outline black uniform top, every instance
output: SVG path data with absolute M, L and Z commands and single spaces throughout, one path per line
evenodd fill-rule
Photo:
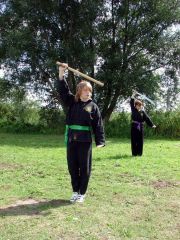
M 134 100 L 132 97 L 130 101 L 131 111 L 131 117 L 132 121 L 140 122 L 141 123 L 146 122 L 148 126 L 152 127 L 154 125 L 149 117 L 145 112 L 146 111 L 141 110 L 139 111 L 135 108 L 134 104 Z
M 95 139 L 96 145 L 105 145 L 104 129 L 102 120 L 100 112 L 98 107 L 91 99 L 86 102 L 79 100 L 76 103 L 74 95 L 70 92 L 70 91 L 69 87 L 65 79 L 61 80 L 58 80 L 56 83 L 57 90 L 60 95 L 61 98 L 65 105 L 68 107 L 68 111 L 66 117 L 66 124 L 69 125 L 73 125 L 90 126 L 95 136 Z M 69 129 L 68 134 L 68 140 L 70 141 L 91 142 L 92 142 L 92 138 L 91 133 L 90 131 L 82 130 L 75 130 Z

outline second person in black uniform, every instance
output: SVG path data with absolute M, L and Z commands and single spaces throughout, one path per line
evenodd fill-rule
M 66 119 L 66 132 L 65 136 L 67 145 L 67 155 L 68 169 L 71 177 L 71 181 L 73 193 L 70 202 L 83 202 L 85 198 L 85 194 L 87 190 L 89 180 L 91 171 L 92 151 L 92 132 L 95 136 L 95 142 L 97 147 L 101 147 L 105 146 L 104 128 L 100 112 L 96 104 L 91 100 L 92 92 L 92 87 L 90 83 L 85 81 L 82 81 L 77 85 L 76 94 L 75 96 L 71 93 L 67 83 L 63 76 L 65 69 L 69 66 L 66 64 L 62 64 L 64 65 L 59 67 L 59 81 L 57 81 L 57 89 L 63 102 L 68 108 Z
M 131 110 L 131 117 L 132 121 L 131 126 L 131 144 L 132 156 L 141 156 L 143 153 L 143 148 L 144 132 L 144 128 L 143 123 L 146 122 L 148 126 L 153 127 L 151 128 L 156 128 L 156 127 L 152 122 L 148 115 L 147 115 L 143 109 L 143 104 L 141 100 L 135 99 L 136 91 L 133 91 L 130 102 Z

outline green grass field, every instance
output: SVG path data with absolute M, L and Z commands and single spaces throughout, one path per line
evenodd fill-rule
M 92 172 L 86 200 L 83 204 L 70 204 L 69 199 L 71 195 L 70 177 L 67 170 L 66 157 L 66 149 L 63 142 L 63 136 L 51 135 L 22 135 L 0 134 L 0 240 L 50 240 L 118 240 L 122 239 L 143 240 L 166 239 L 175 240 L 180 238 L 180 193 L 179 189 L 180 183 L 180 140 L 145 139 L 143 157 L 131 157 L 130 139 L 107 139 L 107 146 L 101 149 L 93 148 L 93 161 Z

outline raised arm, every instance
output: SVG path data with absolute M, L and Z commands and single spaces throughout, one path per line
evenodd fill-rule
M 59 80 L 56 81 L 56 88 L 58 93 L 59 93 L 61 98 L 63 102 L 66 106 L 70 106 L 74 101 L 74 96 L 71 92 L 67 83 L 67 82 L 64 78 L 64 73 L 65 69 L 69 66 L 66 64 L 63 65 L 65 66 L 59 66 Z
M 133 90 L 132 95 L 130 101 L 131 111 L 133 112 L 135 109 L 134 103 L 136 92 L 137 91 Z

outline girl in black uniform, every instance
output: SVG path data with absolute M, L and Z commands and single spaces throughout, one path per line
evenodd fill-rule
M 67 155 L 68 169 L 71 177 L 71 181 L 73 192 L 70 202 L 83 202 L 85 198 L 85 194 L 87 189 L 91 171 L 92 151 L 92 131 L 95 136 L 95 142 L 97 147 L 101 147 L 105 146 L 104 128 L 100 112 L 96 104 L 92 101 L 91 97 L 92 93 L 92 87 L 90 83 L 85 81 L 80 82 L 77 86 L 76 96 L 74 96 L 70 91 L 67 83 L 63 76 L 65 69 L 69 66 L 66 64 L 62 64 L 64 65 L 59 67 L 59 81 L 57 81 L 57 89 L 63 102 L 68 108 L 66 119 L 66 132 L 65 137 L 67 145 Z
M 146 122 L 148 126 L 153 127 L 151 128 L 156 128 L 156 127 L 152 122 L 148 115 L 143 111 L 143 103 L 139 100 L 135 99 L 136 91 L 133 91 L 130 102 L 131 110 L 131 117 L 132 121 L 131 128 L 131 144 L 132 156 L 142 156 L 143 150 L 143 138 L 144 132 L 143 123 Z

